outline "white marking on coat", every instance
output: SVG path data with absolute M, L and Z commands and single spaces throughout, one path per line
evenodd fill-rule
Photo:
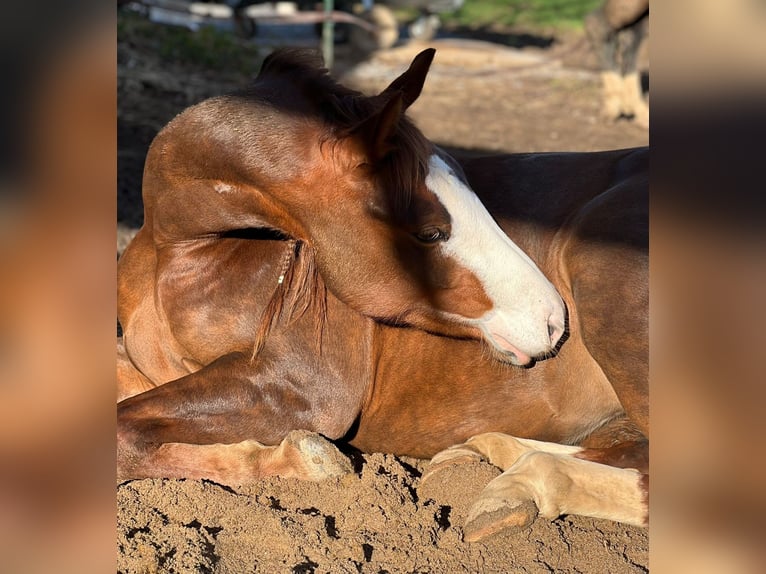
M 453 258 L 479 278 L 487 295 L 495 306 L 481 318 L 466 321 L 478 324 L 490 343 L 505 353 L 514 353 L 522 364 L 530 358 L 550 351 L 553 346 L 549 329 L 549 322 L 556 331 L 564 332 L 565 308 L 560 295 L 531 259 L 503 232 L 476 195 L 453 171 L 440 156 L 434 154 L 430 160 L 426 185 L 436 196 L 451 216 L 451 236 L 440 246 L 446 255 Z

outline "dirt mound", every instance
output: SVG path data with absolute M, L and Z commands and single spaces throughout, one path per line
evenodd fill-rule
M 126 573 L 174 572 L 265 573 L 357 572 L 515 572 L 532 573 L 563 572 L 623 573 L 648 571 L 648 531 L 581 517 L 563 517 L 553 522 L 538 520 L 531 529 L 518 533 L 503 533 L 485 542 L 469 544 L 462 540 L 462 525 L 472 500 L 499 471 L 486 463 L 472 463 L 449 469 L 421 487 L 420 478 L 426 462 L 380 454 L 364 455 L 359 473 L 319 484 L 282 479 L 272 479 L 232 489 L 207 481 L 175 480 L 144 480 L 127 482 L 118 487 L 118 571 Z

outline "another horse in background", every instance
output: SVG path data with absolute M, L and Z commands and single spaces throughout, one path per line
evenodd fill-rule
M 428 141 L 403 113 L 419 96 L 435 51 L 427 49 L 380 95 L 368 97 L 335 83 L 312 55 L 294 51 L 278 52 L 267 58 L 255 83 L 244 92 L 205 101 L 178 115 L 155 139 L 147 157 L 144 180 L 145 223 L 119 262 L 119 317 L 125 335 L 118 356 L 118 476 L 206 478 L 233 485 L 276 474 L 315 480 L 351 471 L 348 461 L 325 437 L 363 450 L 435 458 L 427 479 L 457 461 L 484 457 L 505 470 L 477 501 L 466 528 L 466 539 L 476 540 L 508 526 L 527 526 L 535 517 L 577 513 L 642 524 L 647 520 L 648 422 L 647 259 L 647 150 L 494 156 L 459 163 Z
M 585 28 L 591 44 L 599 59 L 603 89 L 603 114 L 608 119 L 613 120 L 623 117 L 632 118 L 639 126 L 649 127 L 649 109 L 647 101 L 643 94 L 643 83 L 638 64 L 639 53 L 644 42 L 648 40 L 649 8 L 649 0 L 606 0 L 604 4 L 586 17 Z

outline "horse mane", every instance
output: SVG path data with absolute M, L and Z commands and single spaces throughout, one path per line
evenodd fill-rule
M 327 296 L 326 287 L 318 271 L 313 251 L 302 241 L 288 240 L 288 251 L 282 263 L 280 279 L 274 292 L 261 317 L 254 341 L 251 361 L 255 359 L 263 348 L 267 339 L 274 328 L 283 321 L 286 327 L 310 311 L 314 314 L 316 328 L 316 339 L 317 351 L 321 354 L 322 340 L 327 309 Z
M 369 96 L 338 83 L 324 66 L 321 56 L 316 50 L 295 48 L 276 50 L 264 60 L 261 70 L 247 92 L 265 103 L 291 113 L 296 113 L 318 120 L 323 125 L 325 132 L 320 137 L 321 142 L 340 141 L 353 135 L 358 127 L 372 116 L 381 111 L 390 98 L 396 95 L 396 91 L 386 92 L 377 96 Z M 432 151 L 432 145 L 406 115 L 402 114 L 389 140 L 387 152 L 372 164 L 373 176 L 388 193 L 392 215 L 398 218 L 405 217 L 411 206 L 413 188 L 423 183 L 428 170 L 428 161 Z M 281 89 L 262 90 L 270 82 L 275 82 Z

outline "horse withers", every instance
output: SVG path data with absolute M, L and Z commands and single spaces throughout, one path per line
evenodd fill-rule
M 281 50 L 267 58 L 255 83 L 241 92 L 208 100 L 184 111 L 158 134 L 147 155 L 143 186 L 146 221 L 120 260 L 118 313 L 125 337 L 118 347 L 118 476 L 206 478 L 233 485 L 276 474 L 314 480 L 350 472 L 350 464 L 327 438 L 362 450 L 434 458 L 425 481 L 456 462 L 483 457 L 504 470 L 477 501 L 466 528 L 466 539 L 479 539 L 507 526 L 526 526 L 539 514 L 579 513 L 643 525 L 647 521 L 648 421 L 647 340 L 647 151 L 505 155 L 458 162 L 428 141 L 404 113 L 419 96 L 435 51 L 426 49 L 383 93 L 369 97 L 335 83 L 310 52 Z

